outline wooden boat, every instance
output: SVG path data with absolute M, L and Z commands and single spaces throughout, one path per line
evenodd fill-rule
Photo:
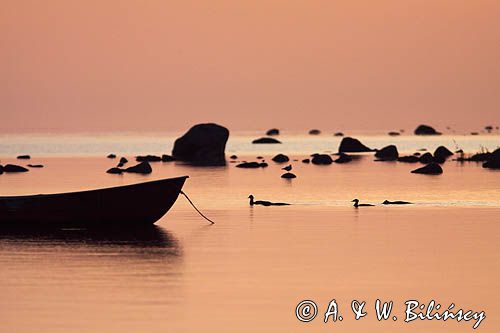
M 23 196 L 0 197 L 0 226 L 14 224 L 18 226 L 29 225 L 60 226 L 103 226 L 121 224 L 136 225 L 153 224 L 166 214 L 175 202 L 188 176 L 172 178 L 130 185 L 86 191 L 55 194 L 46 194 Z

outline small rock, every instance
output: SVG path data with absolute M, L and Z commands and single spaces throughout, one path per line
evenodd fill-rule
M 317 129 L 312 129 L 308 132 L 310 136 L 311 135 L 317 135 L 321 134 L 321 131 Z
M 496 169 L 500 169 L 500 147 L 490 154 L 487 160 L 483 165 L 484 168 Z
M 368 152 L 373 151 L 373 150 L 363 144 L 358 140 L 354 138 L 348 137 L 344 137 L 341 142 L 339 148 L 338 152 Z
M 411 155 L 409 156 L 403 156 L 398 158 L 397 161 L 407 163 L 415 163 L 419 162 L 419 157 L 417 156 Z
M 251 142 L 254 144 L 280 144 L 282 143 L 278 140 L 273 138 L 265 137 L 261 137 L 263 138 L 256 139 Z
M 255 158 L 259 159 L 263 159 L 263 157 L 262 156 L 258 156 Z
M 107 173 L 112 174 L 122 174 L 123 172 L 123 170 L 117 167 L 114 167 L 109 169 L 105 172 Z
M 415 129 L 414 134 L 417 135 L 441 135 L 441 133 L 436 131 L 435 129 L 430 126 L 426 125 L 420 125 Z
M 411 173 L 424 174 L 428 174 L 433 175 L 442 174 L 443 172 L 443 170 L 439 164 L 435 163 L 430 163 L 423 167 L 411 171 Z
M 40 164 L 28 164 L 27 166 L 31 168 L 43 168 L 44 166 Z
M 3 172 L 8 173 L 15 173 L 26 172 L 30 171 L 28 169 L 21 166 L 10 164 L 8 164 L 3 167 Z
M 269 129 L 266 133 L 267 136 L 272 136 L 279 135 L 280 133 L 279 129 L 275 128 L 271 129 Z
M 328 165 L 333 163 L 333 161 L 331 157 L 329 155 L 325 154 L 313 154 L 312 156 L 311 162 L 316 165 Z
M 147 155 L 145 156 L 136 156 L 136 161 L 139 162 L 157 162 L 162 161 L 162 158 L 159 156 L 151 155 Z
M 262 167 L 260 162 L 244 162 L 237 165 L 236 166 L 236 167 L 241 168 L 258 168 Z
M 283 154 L 278 154 L 272 158 L 273 161 L 277 163 L 284 163 L 289 161 L 289 157 Z
M 470 135 L 475 136 L 479 135 L 479 133 L 477 132 L 471 132 Z
M 259 163 L 260 167 L 264 168 L 267 167 L 268 167 L 268 163 L 264 162 L 260 162 L 262 163 Z
M 427 164 L 435 162 L 435 160 L 432 154 L 428 152 L 419 157 L 419 162 L 425 164 Z
M 344 153 L 340 153 L 338 159 L 337 159 L 333 162 L 341 164 L 350 162 L 352 161 L 352 157 Z
M 341 137 L 345 136 L 343 135 L 345 134 L 341 132 L 338 132 L 334 133 L 334 136 Z
M 145 161 L 124 170 L 122 171 L 126 172 L 131 173 L 148 174 L 152 172 L 152 169 L 149 163 Z
M 302 163 L 309 164 L 310 163 L 310 159 L 306 158 L 307 159 L 303 159 L 302 162 Z
M 283 174 L 282 173 L 281 178 L 290 179 L 296 178 L 296 175 L 290 172 L 287 172 Z
M 380 161 L 396 161 L 399 156 L 399 154 L 396 146 L 394 145 L 389 145 L 379 150 L 375 153 L 375 157 Z
M 392 136 L 398 136 L 401 134 L 398 132 L 392 131 L 387 133 L 389 134 L 387 135 Z
M 106 156 L 108 157 L 107 158 L 113 159 L 117 157 L 116 156 L 115 154 L 110 154 Z
M 20 155 L 16 157 L 18 158 L 16 159 L 21 159 L 26 160 L 31 158 L 30 155 Z
M 231 154 L 230 159 L 236 159 L 239 157 L 236 155 L 232 155 Z
M 121 157 L 119 163 L 125 164 L 128 163 L 128 159 L 124 157 Z
M 175 157 L 171 156 L 172 155 L 163 154 L 161 157 L 161 161 L 164 162 L 170 162 L 175 161 Z

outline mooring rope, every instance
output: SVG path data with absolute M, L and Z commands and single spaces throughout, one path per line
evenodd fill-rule
M 181 190 L 180 193 L 185 196 L 185 197 L 191 205 L 199 214 L 201 216 L 212 224 L 215 224 L 215 222 L 210 219 L 203 214 L 194 204 L 186 194 Z

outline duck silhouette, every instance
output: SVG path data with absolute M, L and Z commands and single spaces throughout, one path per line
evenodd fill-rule
M 275 203 L 267 201 L 254 201 L 254 197 L 253 195 L 249 195 L 250 202 L 250 206 L 258 205 L 267 206 L 280 206 L 291 205 L 287 203 Z
M 290 172 L 289 171 L 293 170 L 292 169 L 292 165 L 291 164 L 287 166 L 280 169 Z
M 388 205 L 401 205 L 412 204 L 411 202 L 403 201 L 390 201 L 386 200 L 381 204 Z
M 352 205 L 356 208 L 361 207 L 365 207 L 376 206 L 372 204 L 359 204 L 359 199 L 354 199 L 350 202 L 354 202 L 354 205 Z

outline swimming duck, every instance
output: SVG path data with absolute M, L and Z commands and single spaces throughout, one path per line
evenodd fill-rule
M 254 201 L 254 197 L 253 195 L 249 195 L 250 202 L 250 206 L 256 205 L 269 206 L 280 206 L 291 205 L 287 203 L 275 203 L 267 201 Z
M 381 204 L 388 205 L 401 205 L 412 204 L 411 202 L 403 201 L 390 201 L 386 200 Z
M 292 170 L 292 165 L 291 164 L 287 166 L 282 168 L 282 170 L 288 171 L 288 172 Z
M 372 204 L 359 204 L 359 199 L 354 199 L 350 202 L 354 202 L 354 205 L 353 206 L 357 208 L 359 207 L 363 207 L 376 206 Z

